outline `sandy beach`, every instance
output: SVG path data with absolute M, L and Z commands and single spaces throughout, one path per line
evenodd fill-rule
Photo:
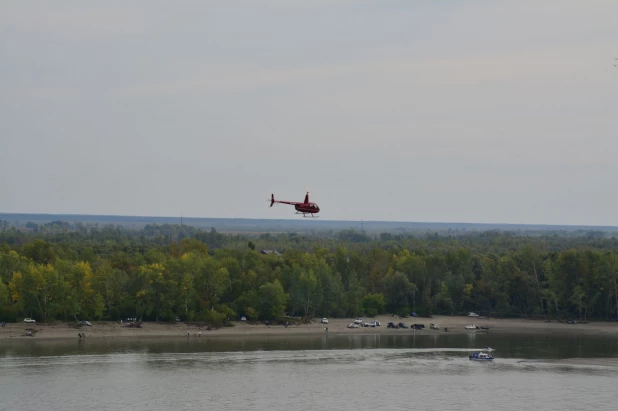
M 618 322 L 590 322 L 586 324 L 570 324 L 554 321 L 489 318 L 472 318 L 461 316 L 436 316 L 432 318 L 414 318 L 396 319 L 389 315 L 362 319 L 366 322 L 377 320 L 381 322 L 381 327 L 372 327 L 350 328 L 346 327 L 355 319 L 329 319 L 329 324 L 321 324 L 320 319 L 316 319 L 309 324 L 285 326 L 277 325 L 266 326 L 262 323 L 251 324 L 240 321 L 233 322 L 233 327 L 224 327 L 214 330 L 208 330 L 206 325 L 183 323 L 164 323 L 144 322 L 141 328 L 130 328 L 116 322 L 92 322 L 92 326 L 82 326 L 77 329 L 73 323 L 42 324 L 8 323 L 0 329 L 0 340 L 31 339 L 41 340 L 58 339 L 78 339 L 78 333 L 84 333 L 87 338 L 103 339 L 107 338 L 156 337 L 186 337 L 188 332 L 191 336 L 198 335 L 203 338 L 224 337 L 277 336 L 295 336 L 325 334 L 367 335 L 384 334 L 409 334 L 418 333 L 423 334 L 450 333 L 461 334 L 473 332 L 482 333 L 520 333 L 571 334 L 601 334 L 618 336 Z M 416 323 L 425 324 L 425 329 L 418 331 L 411 329 L 394 329 L 385 327 L 391 321 L 397 323 L 401 321 L 409 325 Z M 470 324 L 490 328 L 474 331 L 465 330 L 465 326 Z M 428 329 L 431 322 L 440 326 L 439 330 Z M 33 335 L 27 336 L 29 330 Z

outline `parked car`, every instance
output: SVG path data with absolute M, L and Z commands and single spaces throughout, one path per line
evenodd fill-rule
M 410 328 L 407 325 L 407 324 L 401 322 L 398 324 L 399 328 Z
M 468 317 L 478 317 L 479 315 L 477 313 L 473 312 L 469 312 L 468 315 Z
M 440 330 L 438 329 L 440 329 L 438 325 L 433 323 L 430 324 L 430 329 Z
M 322 324 L 327 324 L 329 323 L 327 318 L 322 318 L 321 321 Z
M 89 321 L 83 320 L 79 322 L 81 323 L 79 324 L 83 325 L 92 326 L 92 325 Z
M 247 321 L 246 317 L 244 316 L 242 316 L 241 319 L 241 321 Z
M 395 323 L 391 322 L 390 321 L 387 325 L 387 328 L 399 328 Z
M 354 322 L 357 324 L 362 324 L 363 322 L 364 321 L 360 318 L 356 318 Z
M 420 329 L 424 329 L 424 324 L 413 324 L 411 327 L 415 329 L 422 330 Z
M 24 321 L 26 323 L 36 323 L 36 321 L 34 319 L 30 318 L 25 318 Z

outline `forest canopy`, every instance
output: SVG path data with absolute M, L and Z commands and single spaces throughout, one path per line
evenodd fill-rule
M 139 230 L 131 230 L 112 225 L 71 228 L 55 221 L 53 229 L 34 225 L 26 232 L 6 227 L 0 232 L 0 321 L 20 321 L 29 316 L 39 321 L 114 320 L 131 317 L 154 321 L 200 321 L 219 324 L 245 316 L 251 321 L 283 321 L 285 317 L 349 317 L 389 313 L 405 315 L 415 312 L 421 315 L 441 314 L 454 315 L 474 311 L 493 316 L 616 320 L 618 316 L 618 240 L 592 232 L 575 236 L 554 234 L 530 236 L 506 232 L 490 231 L 448 235 L 429 232 L 419 235 L 385 233 L 371 234 L 354 230 L 308 234 L 291 233 L 252 235 L 228 234 L 186 226 L 150 224 Z

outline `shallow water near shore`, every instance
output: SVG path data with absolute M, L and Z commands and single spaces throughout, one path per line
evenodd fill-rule
M 58 341 L 0 341 L 0 385 L 2 389 L 1 410 L 32 409 L 61 410 L 115 409 L 148 410 L 179 409 L 310 410 L 328 407 L 332 409 L 431 409 L 442 410 L 472 408 L 479 410 L 513 410 L 528 406 L 541 410 L 614 410 L 618 395 L 614 387 L 618 376 L 618 341 L 615 337 L 580 335 L 561 336 L 549 335 L 506 336 L 486 334 L 468 335 L 345 335 L 289 337 L 133 339 Z M 469 353 L 486 345 L 493 347 L 494 363 L 478 363 L 467 360 Z

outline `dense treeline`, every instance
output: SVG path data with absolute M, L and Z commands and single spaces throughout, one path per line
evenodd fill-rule
M 384 313 L 456 314 L 474 311 L 501 316 L 529 316 L 584 319 L 615 319 L 618 315 L 618 240 L 597 235 L 529 237 L 507 233 L 487 232 L 453 236 L 442 236 L 430 233 L 420 237 L 387 233 L 374 235 L 348 230 L 326 235 L 268 234 L 251 238 L 183 227 L 151 225 L 140 231 L 125 230 L 117 226 L 26 232 L 5 229 L 0 235 L 0 320 L 15 321 L 30 316 L 40 321 L 137 317 L 146 320 L 169 321 L 177 318 L 218 323 L 244 315 L 251 320 L 277 320 L 286 316 L 354 316 Z M 282 255 L 260 253 L 264 249 L 282 250 Z

